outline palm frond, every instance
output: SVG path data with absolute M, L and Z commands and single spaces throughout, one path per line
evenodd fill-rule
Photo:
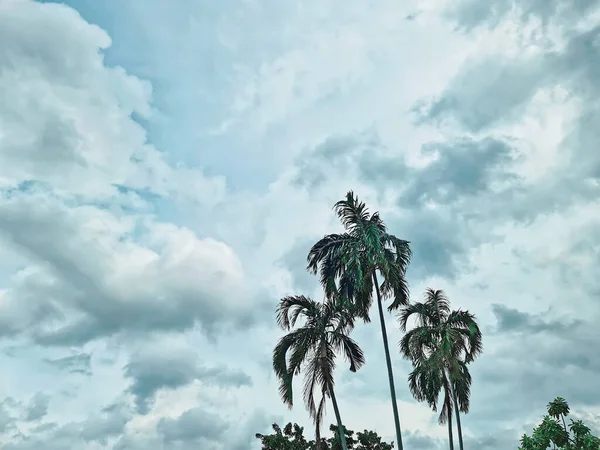
M 412 251 L 410 247 L 410 241 L 400 239 L 393 235 L 386 233 L 382 235 L 382 239 L 384 246 L 393 248 L 396 258 L 396 262 L 405 272 L 412 258 Z
M 437 400 L 442 387 L 441 372 L 434 361 L 424 361 L 415 365 L 412 372 L 409 375 L 408 380 L 409 388 L 414 398 L 420 402 L 425 401 L 431 407 L 434 412 L 437 411 Z
M 317 449 L 319 445 L 321 438 L 320 433 L 320 429 L 323 419 L 325 413 L 326 401 L 326 393 L 322 391 L 321 399 L 319 403 L 318 407 L 316 411 L 316 416 L 314 420 L 315 424 L 315 435 L 316 439 L 315 440 L 317 444 Z
M 448 316 L 447 321 L 448 326 L 454 329 L 460 329 L 464 337 L 466 356 L 466 361 L 471 362 L 483 352 L 482 334 L 474 315 L 467 311 L 457 310 L 459 311 L 454 311 Z
M 412 317 L 416 317 L 417 322 L 417 326 L 422 326 L 433 327 L 437 325 L 436 315 L 435 311 L 430 304 L 417 302 L 418 303 L 413 303 L 403 308 L 398 317 L 400 328 L 404 333 L 407 328 L 408 320 Z
M 426 360 L 435 348 L 436 338 L 436 329 L 433 329 L 426 326 L 420 326 L 412 329 L 405 333 L 400 342 L 400 350 L 403 357 L 416 363 Z
M 336 350 L 341 350 L 345 358 L 350 364 L 349 370 L 352 372 L 356 372 L 359 368 L 363 366 L 365 362 L 364 354 L 358 343 L 348 336 L 341 333 L 334 333 L 332 336 L 332 344 Z
M 303 316 L 307 318 L 313 317 L 318 314 L 318 303 L 308 297 L 301 295 L 296 296 L 287 296 L 281 299 L 276 311 L 277 322 L 280 327 L 285 330 L 289 330 L 294 327 L 299 316 Z
M 424 295 L 426 304 L 430 305 L 437 315 L 439 310 L 439 317 L 437 318 L 437 322 L 440 323 L 444 322 L 450 312 L 450 306 L 449 301 L 445 294 L 442 290 L 436 290 L 429 288 L 427 288 Z
M 451 379 L 460 411 L 464 413 L 468 413 L 470 408 L 470 402 L 472 378 L 467 366 L 463 361 L 455 361 L 454 367 L 451 367 L 449 371 Z
M 424 379 L 415 378 L 418 374 L 438 370 L 442 381 L 441 389 L 445 392 L 444 399 L 439 418 L 440 423 L 445 423 L 452 415 L 452 407 L 456 401 L 459 410 L 465 413 L 469 411 L 470 404 L 471 376 L 467 366 L 482 350 L 482 336 L 473 314 L 463 310 L 451 311 L 449 301 L 442 290 L 427 289 L 425 293 L 425 302 L 406 306 L 399 316 L 400 327 L 405 333 L 400 343 L 400 350 L 404 357 L 411 360 L 415 369 L 411 389 L 427 389 Z M 406 332 L 408 321 L 412 317 L 416 317 L 416 326 Z M 423 392 L 419 395 L 424 398 Z
M 288 366 L 288 352 L 300 343 L 305 341 L 305 335 L 307 331 L 303 329 L 299 329 L 292 332 L 279 340 L 273 352 L 273 369 L 280 382 L 279 389 L 279 393 L 284 403 L 290 408 L 293 406 L 293 396 L 292 381 L 296 368 Z
M 368 292 L 365 288 L 366 295 L 360 295 L 357 291 L 357 286 L 361 283 L 357 283 L 355 277 L 351 274 L 345 273 L 339 278 L 338 296 L 344 304 L 347 311 L 353 315 L 361 319 L 366 323 L 370 322 L 370 318 L 368 313 L 372 302 L 372 294 L 368 296 Z
M 336 214 L 342 223 L 344 227 L 352 233 L 363 227 L 370 219 L 370 215 L 365 203 L 361 201 L 354 195 L 353 191 L 349 191 L 346 195 L 346 198 L 337 202 L 336 203 L 333 208 Z
M 293 377 L 303 372 L 304 376 L 303 391 L 303 398 L 307 411 L 314 420 L 318 420 L 325 406 L 321 403 L 317 404 L 315 398 L 316 392 L 320 390 L 323 398 L 333 389 L 336 351 L 341 351 L 350 363 L 350 370 L 355 371 L 364 364 L 364 355 L 357 343 L 348 336 L 354 326 L 355 316 L 348 308 L 345 300 L 336 296 L 328 297 L 322 302 L 317 302 L 305 296 L 284 296 L 277 309 L 277 319 L 280 326 L 290 332 L 279 340 L 273 351 L 273 369 L 279 381 L 279 393 L 284 403 L 291 408 L 293 404 Z M 298 323 L 300 316 L 305 320 L 301 327 L 292 330 Z
M 393 311 L 397 309 L 401 306 L 406 306 L 409 301 L 409 288 L 406 280 L 405 273 L 406 268 L 399 265 L 395 259 L 395 255 L 390 252 L 389 249 L 385 249 L 382 256 L 379 260 L 377 266 L 383 278 L 383 282 L 381 286 L 381 293 L 384 298 L 393 298 L 392 302 L 388 307 L 388 311 Z
M 298 375 L 300 373 L 302 366 L 308 358 L 313 350 L 319 338 L 314 329 L 309 326 L 305 326 L 297 330 L 298 334 L 294 343 L 289 349 L 288 362 L 288 372 L 294 375 Z
M 337 255 L 342 254 L 347 246 L 356 241 L 354 237 L 347 233 L 341 234 L 330 234 L 325 236 L 312 246 L 307 257 L 307 270 L 316 275 L 319 263 L 329 255 Z
M 561 397 L 556 397 L 552 402 L 548 403 L 547 407 L 548 413 L 551 417 L 558 419 L 562 416 L 566 416 L 570 413 L 570 409 L 568 404 L 565 399 Z
M 303 399 L 310 417 L 314 420 L 318 419 L 317 412 L 318 409 L 315 402 L 315 389 L 319 384 L 320 378 L 320 373 L 323 368 L 320 365 L 319 358 L 317 357 L 309 360 L 306 366 L 306 372 L 303 385 Z

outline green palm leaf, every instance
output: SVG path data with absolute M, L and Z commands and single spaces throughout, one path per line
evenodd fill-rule
M 467 365 L 475 359 L 482 351 L 482 336 L 474 315 L 465 310 L 451 311 L 449 301 L 442 290 L 426 289 L 423 302 L 411 304 L 404 308 L 399 315 L 400 327 L 405 333 L 399 344 L 401 355 L 413 362 L 414 369 L 409 378 L 409 386 L 414 397 L 419 401 L 425 401 L 436 411 L 439 394 L 443 392 L 443 402 L 438 421 L 442 423 L 448 423 L 450 445 L 453 446 L 452 428 L 453 408 L 456 417 L 461 450 L 463 446 L 459 412 L 468 413 L 470 406 L 470 393 L 472 380 Z M 411 321 L 416 324 L 409 330 L 408 325 Z
M 334 408 L 340 427 L 341 423 L 334 394 L 336 359 L 336 353 L 341 352 L 349 364 L 350 371 L 356 372 L 365 362 L 364 353 L 357 343 L 348 336 L 354 325 L 355 317 L 340 298 L 330 298 L 323 302 L 317 302 L 308 297 L 300 295 L 283 297 L 276 310 L 276 320 L 280 327 L 288 333 L 279 340 L 273 351 L 273 370 L 279 381 L 279 393 L 283 401 L 289 408 L 293 407 L 293 378 L 303 373 L 304 377 L 302 391 L 303 401 L 310 416 L 315 423 L 318 435 L 325 408 L 325 400 L 328 396 L 334 404 Z

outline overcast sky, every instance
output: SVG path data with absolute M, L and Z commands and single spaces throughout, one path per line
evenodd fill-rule
M 301 293 L 320 297 L 316 280 L 304 271 L 308 247 L 324 234 L 341 230 L 330 207 L 351 189 L 382 215 L 394 235 L 412 241 L 414 256 L 408 275 L 413 300 L 419 300 L 425 288 L 445 289 L 453 305 L 475 313 L 484 332 L 484 354 L 471 367 L 473 378 L 471 413 L 462 419 L 471 450 L 511 450 L 542 415 L 547 402 L 560 395 L 595 429 L 600 430 L 600 327 L 600 201 L 600 0 L 301 0 L 71 0 L 65 4 L 27 0 L 0 0 L 0 444 L 4 450 L 147 450 L 247 450 L 259 448 L 254 433 L 268 431 L 272 422 L 298 421 L 314 434 L 300 397 L 293 412 L 281 405 L 269 355 L 280 334 L 272 313 L 280 296 Z M 366 352 L 367 366 L 354 375 L 340 365 L 335 384 L 344 421 L 351 430 L 373 429 L 391 441 L 394 431 L 380 337 L 376 323 L 358 327 L 354 335 Z M 446 428 L 437 424 L 436 415 L 412 399 L 405 381 L 411 366 L 398 356 L 399 329 L 390 314 L 388 324 L 406 450 L 446 448 Z

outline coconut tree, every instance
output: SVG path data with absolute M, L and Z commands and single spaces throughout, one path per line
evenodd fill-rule
M 460 450 L 464 449 L 460 416 L 460 412 L 468 413 L 470 403 L 471 378 L 467 365 L 482 352 L 482 335 L 473 315 L 467 311 L 451 311 L 449 301 L 442 290 L 427 289 L 425 293 L 425 302 L 412 304 L 403 309 L 399 317 L 401 330 L 406 332 L 399 345 L 402 355 L 413 362 L 414 370 L 409 376 L 409 387 L 417 400 L 427 402 L 436 412 L 438 395 L 444 390 L 444 399 L 439 419 L 440 423 L 448 423 L 450 449 L 453 449 L 452 421 L 453 409 L 457 424 L 458 435 Z M 416 318 L 416 326 L 407 332 L 407 324 L 411 317 Z
M 293 378 L 304 372 L 303 398 L 307 409 L 316 426 L 316 443 L 321 444 L 320 429 L 325 409 L 326 397 L 330 398 L 333 406 L 343 450 L 347 450 L 343 426 L 334 390 L 334 376 L 336 353 L 341 352 L 350 364 L 350 371 L 355 372 L 364 364 L 364 354 L 358 344 L 348 335 L 354 324 L 354 316 L 336 299 L 327 299 L 323 302 L 317 302 L 306 296 L 287 296 L 281 300 L 276 312 L 278 325 L 289 333 L 280 339 L 273 351 L 273 369 L 280 382 L 279 392 L 283 402 L 291 408 L 293 407 Z M 316 393 L 320 393 L 320 401 L 316 401 Z M 301 326 L 296 327 L 300 318 L 303 322 Z
M 366 322 L 370 321 L 369 312 L 375 291 L 386 362 L 397 441 L 399 450 L 403 450 L 401 432 L 390 353 L 383 309 L 383 300 L 388 298 L 392 300 L 388 308 L 389 312 L 409 303 L 409 291 L 405 276 L 411 255 L 409 242 L 398 238 L 388 233 L 386 225 L 377 212 L 370 214 L 365 204 L 350 191 L 345 198 L 334 205 L 334 209 L 345 229 L 344 233 L 327 235 L 315 244 L 309 252 L 307 269 L 314 274 L 319 273 L 321 282 L 327 297 L 343 298 L 349 311 Z

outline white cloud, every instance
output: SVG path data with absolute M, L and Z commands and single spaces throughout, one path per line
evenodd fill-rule
M 503 20 L 501 2 L 463 20 L 497 19 L 500 25 L 468 34 L 453 29 L 443 1 L 402 4 L 386 0 L 377 4 L 306 1 L 292 7 L 284 3 L 235 1 L 209 7 L 199 2 L 141 1 L 73 2 L 83 17 L 69 6 L 25 0 L 0 1 L 0 166 L 0 334 L 3 338 L 0 384 L 10 386 L 13 399 L 0 403 L 0 427 L 14 450 L 40 447 L 124 450 L 167 447 L 247 450 L 258 446 L 253 433 L 268 431 L 271 422 L 299 421 L 312 436 L 310 421 L 300 405 L 290 412 L 279 402 L 269 354 L 279 334 L 271 313 L 277 296 L 294 293 L 310 241 L 339 228 L 330 206 L 352 188 L 387 220 L 393 233 L 413 241 L 416 252 L 410 282 L 415 300 L 426 286 L 446 289 L 454 306 L 475 311 L 485 331 L 485 354 L 474 365 L 473 411 L 463 421 L 471 442 L 483 442 L 500 429 L 514 440 L 526 421 L 537 418 L 559 384 L 583 414 L 594 412 L 593 398 L 585 402 L 572 379 L 591 380 L 585 342 L 596 335 L 588 321 L 600 314 L 595 301 L 598 234 L 593 180 L 581 185 L 564 168 L 586 149 L 572 134 L 579 127 L 594 136 L 580 117 L 598 107 L 589 101 L 594 58 L 583 69 L 575 56 L 559 67 L 567 37 L 554 22 L 549 29 L 558 54 L 550 54 L 535 24 Z M 367 353 L 367 367 L 352 375 L 340 365 L 337 382 L 343 418 L 351 429 L 373 428 L 388 439 L 394 435 L 377 325 L 358 327 L 355 335 Z M 395 357 L 394 365 L 404 430 L 445 439 L 445 432 L 425 406 L 414 404 L 404 380 L 411 365 Z M 572 325 L 580 317 L 577 337 L 556 331 L 551 341 L 564 353 L 575 344 L 569 368 L 548 372 L 553 361 L 542 334 L 557 324 Z M 439 99 L 446 123 L 415 125 L 415 102 Z M 43 430 L 22 421 L 28 406 L 45 406 L 40 390 L 49 395 Z M 541 360 L 531 371 L 516 371 L 525 353 L 509 350 L 518 345 Z M 520 384 L 531 374 L 544 379 L 528 390 L 528 411 L 519 401 Z M 538 331 L 499 329 L 512 318 Z M 388 324 L 392 349 L 401 336 L 391 315 Z M 136 410 L 136 398 L 150 397 L 145 415 Z M 500 401 L 506 406 L 498 413 L 486 406 Z M 505 153 L 485 159 L 488 147 Z M 585 96 L 571 87 L 584 86 Z M 592 167 L 593 157 L 580 163 Z
M 12 331 L 29 335 L 43 343 L 79 343 L 125 330 L 177 329 L 191 327 L 198 320 L 209 333 L 232 318 L 235 322 L 251 312 L 244 300 L 252 295 L 242 291 L 244 272 L 235 254 L 227 245 L 212 239 L 198 239 L 191 231 L 168 224 L 141 221 L 129 216 L 118 217 L 91 206 L 67 207 L 57 201 L 44 196 L 18 195 L 0 202 L 0 227 L 10 243 L 29 255 L 31 265 L 16 274 L 11 288 L 5 294 L 2 317 L 5 333 Z M 136 238 L 147 245 L 136 244 Z
M 146 131 L 130 116 L 134 114 L 147 119 L 151 114 L 151 87 L 148 83 L 128 74 L 120 67 L 106 67 L 102 52 L 111 45 L 111 40 L 104 30 L 84 22 L 76 11 L 64 5 L 19 1 L 0 4 L 0 40 L 4 43 L 0 49 L 0 96 L 3 100 L 0 106 L 0 120 L 3 125 L 0 134 L 0 167 L 11 167 L 1 172 L 0 185 L 5 188 L 33 180 L 50 184 L 57 193 L 95 198 L 110 198 L 116 194 L 115 184 L 213 204 L 224 194 L 224 182 L 221 178 L 205 179 L 201 172 L 175 168 L 168 165 L 163 155 L 146 142 Z

